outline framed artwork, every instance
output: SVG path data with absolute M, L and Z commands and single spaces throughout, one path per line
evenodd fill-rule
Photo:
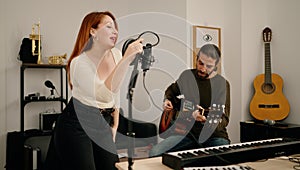
M 212 27 L 202 26 L 193 26 L 193 68 L 197 67 L 196 66 L 197 52 L 198 54 L 198 52 L 202 46 L 209 43 L 217 45 L 221 52 L 221 28 Z M 220 70 L 221 64 L 221 62 L 219 62 L 218 67 L 218 71 L 220 74 L 221 68 Z

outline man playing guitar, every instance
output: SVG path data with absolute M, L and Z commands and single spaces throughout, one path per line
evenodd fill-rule
M 230 108 L 230 86 L 228 81 L 224 77 L 217 73 L 217 65 L 220 59 L 220 51 L 218 47 L 212 44 L 207 44 L 202 46 L 197 55 L 197 59 L 196 68 L 183 71 L 177 81 L 171 84 L 165 91 L 165 97 L 163 105 L 164 112 L 160 124 L 160 136 L 165 139 L 156 145 L 150 150 L 149 155 L 150 157 L 163 155 L 164 152 L 169 152 L 221 145 L 229 144 L 230 142 L 226 128 L 229 122 Z

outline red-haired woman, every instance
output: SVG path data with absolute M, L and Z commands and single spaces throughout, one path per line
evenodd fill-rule
M 130 44 L 123 56 L 119 50 L 115 48 L 118 36 L 118 29 L 115 17 L 109 11 L 104 12 L 93 12 L 86 15 L 82 22 L 73 51 L 68 61 L 67 68 L 67 72 L 72 93 L 72 97 L 56 123 L 54 133 L 51 140 L 45 165 L 45 169 L 82 170 L 115 169 L 115 164 L 118 160 L 116 149 L 114 142 L 118 125 L 119 113 L 119 90 L 126 72 L 130 64 L 138 53 L 143 52 L 142 39 L 139 39 Z

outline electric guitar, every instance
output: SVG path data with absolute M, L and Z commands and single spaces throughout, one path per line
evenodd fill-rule
M 250 112 L 253 117 L 258 120 L 281 120 L 285 119 L 288 115 L 290 110 L 290 106 L 288 101 L 285 97 L 282 92 L 283 84 L 283 79 L 277 74 L 271 72 L 270 44 L 272 35 L 271 29 L 267 27 L 263 30 L 263 38 L 265 50 L 265 74 L 260 74 L 255 78 L 253 83 L 255 91 L 254 95 L 250 103 Z
M 159 133 L 160 137 L 165 138 L 166 138 L 172 134 L 177 134 L 184 135 L 188 133 L 188 132 L 192 127 L 195 121 L 192 115 L 192 111 L 196 110 L 196 105 L 192 102 L 184 99 L 183 104 L 182 111 L 177 111 L 176 109 L 168 110 L 164 110 L 162 114 L 159 126 Z M 210 108 L 204 109 L 206 108 L 200 108 L 199 110 L 202 115 L 206 116 L 206 122 L 207 126 L 211 127 L 214 126 L 213 130 L 222 120 L 222 116 L 225 112 L 225 105 L 215 104 L 213 104 Z M 171 128 L 170 130 L 168 129 Z

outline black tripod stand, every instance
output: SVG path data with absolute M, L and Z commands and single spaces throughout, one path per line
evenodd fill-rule
M 131 76 L 128 88 L 128 92 L 127 96 L 128 102 L 128 130 L 127 134 L 128 138 L 128 169 L 131 170 L 132 170 L 133 161 L 134 151 L 134 143 L 135 133 L 133 132 L 132 117 L 133 119 L 132 112 L 132 105 L 133 89 L 135 88 L 136 82 L 138 75 L 139 72 L 137 68 L 139 59 L 139 57 L 136 57 L 134 61 L 132 63 L 134 66 Z
M 149 69 L 154 59 L 152 55 L 152 47 L 157 45 L 159 42 L 159 36 L 155 33 L 151 31 L 145 31 L 139 35 L 137 39 L 128 39 L 124 44 L 122 48 L 122 55 L 124 55 L 128 45 L 135 41 L 143 35 L 147 33 L 151 33 L 157 37 L 157 42 L 154 44 L 147 43 L 143 48 L 143 53 L 141 54 L 137 54 L 137 55 L 131 65 L 134 65 L 129 84 L 128 89 L 127 100 L 128 98 L 128 120 L 129 118 L 128 125 L 128 131 L 127 136 L 129 137 L 128 146 L 128 170 L 132 170 L 134 150 L 134 143 L 135 133 L 133 132 L 132 117 L 132 104 L 133 90 L 135 87 L 139 71 L 137 69 L 138 63 L 140 59 L 142 64 L 141 67 L 143 69 L 144 73 Z

